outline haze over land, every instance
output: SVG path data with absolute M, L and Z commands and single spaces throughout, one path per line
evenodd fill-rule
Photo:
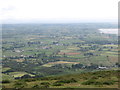
M 2 88 L 11 88 L 15 89 L 30 88 L 35 88 L 39 89 L 44 88 L 118 88 L 118 67 L 120 67 L 120 63 L 118 61 L 118 52 L 120 48 L 118 46 L 118 35 L 117 31 L 118 25 L 117 20 L 118 10 L 118 0 L 0 0 L 0 21 L 2 21 L 2 66 L 2 80 L 0 80 L 2 83 Z
M 118 29 L 115 29 L 111 28 L 113 29 L 110 28 L 108 29 L 99 29 L 101 33 L 112 34 L 117 34 L 118 36 Z

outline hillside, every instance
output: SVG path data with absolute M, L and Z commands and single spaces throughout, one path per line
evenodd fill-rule
M 57 76 L 46 77 L 38 78 L 27 78 L 27 75 L 26 78 L 22 79 L 10 80 L 5 80 L 1 81 L 3 82 L 3 88 L 118 88 L 118 71 L 98 71 L 96 72 L 90 72 L 78 74 L 73 74 Z

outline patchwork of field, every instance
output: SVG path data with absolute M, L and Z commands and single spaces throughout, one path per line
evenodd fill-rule
M 3 69 L 2 72 L 3 76 L 3 80 L 11 80 L 12 84 L 10 83 L 11 86 L 14 82 L 14 80 L 21 79 L 36 78 L 52 76 L 66 75 L 80 73 L 90 72 L 109 70 L 117 70 L 117 67 L 119 67 L 118 58 L 119 47 L 118 46 L 118 36 L 116 31 L 112 31 L 117 29 L 110 29 L 113 28 L 117 28 L 117 25 L 113 24 L 104 23 L 82 23 L 80 24 L 30 24 L 32 25 L 26 24 L 19 24 L 15 25 L 13 24 L 11 25 L 7 24 L 3 25 L 3 29 L 2 50 L 2 65 Z M 66 87 L 85 87 L 82 83 L 81 85 L 82 80 L 81 78 L 81 80 L 71 84 L 72 83 L 66 83 L 62 86 L 54 86 L 52 85 L 57 80 L 53 80 L 49 83 L 53 83 L 50 85 L 50 87 L 61 88 L 65 86 Z M 26 87 L 28 87 L 33 83 L 38 84 L 39 81 L 31 82 L 27 82 L 28 86 Z M 9 84 L 6 84 L 5 87 L 9 87 Z M 88 87 L 94 87 L 94 85 L 90 86 L 85 85 Z M 115 84 L 112 85 L 110 87 L 114 87 Z M 110 86 L 106 85 L 105 87 L 109 87 Z M 104 29 L 99 29 L 101 28 L 106 28 Z

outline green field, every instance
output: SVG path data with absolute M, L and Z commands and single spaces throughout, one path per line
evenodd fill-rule
M 113 70 L 117 70 L 120 65 L 118 61 L 118 53 L 119 49 L 118 44 L 118 37 L 116 34 L 112 34 L 100 33 L 99 29 L 102 28 L 117 28 L 117 24 L 107 23 L 78 23 L 74 24 L 3 24 L 2 41 L 2 63 L 3 71 L 2 69 L 3 80 L 6 80 L 5 83 L 10 81 L 6 81 L 11 79 L 11 83 L 7 84 L 5 84 L 5 87 L 9 87 L 9 84 L 10 84 L 10 87 L 13 87 L 14 81 L 18 81 L 24 79 L 48 77 L 54 76 L 55 77 L 62 75 L 65 77 L 67 77 L 63 75 L 78 74 L 84 73 L 88 72 L 103 71 L 103 72 L 107 70 L 111 71 Z M 53 83 L 59 80 L 54 80 L 50 81 L 45 80 L 39 82 L 43 82 L 47 82 L 46 81 L 50 83 L 49 87 L 53 88 L 61 88 L 65 87 L 66 88 L 71 87 L 69 88 L 86 87 L 116 87 L 117 83 L 112 84 L 108 85 L 104 85 L 102 81 L 103 80 L 104 82 L 104 79 L 97 79 L 98 80 L 94 82 L 99 84 L 97 85 L 82 85 L 90 82 L 87 80 L 81 80 L 85 77 L 82 77 L 82 79 L 79 79 L 80 77 L 72 81 L 75 83 L 65 83 L 64 85 L 60 83 Z M 39 81 L 36 81 L 32 82 L 23 82 L 29 86 L 26 87 L 33 87 L 32 84 L 38 84 L 34 87 L 39 87 L 38 83 Z M 89 76 L 90 75 L 86 74 L 85 78 L 89 77 Z M 62 85 L 60 86 L 54 86 L 53 84 L 58 85 Z M 90 81 L 91 83 L 95 81 Z M 106 77 L 107 80 L 110 80 Z M 77 82 L 74 82 L 76 80 L 77 79 Z M 92 75 L 90 76 L 92 79 Z M 108 78 L 112 78 L 114 77 L 110 77 Z

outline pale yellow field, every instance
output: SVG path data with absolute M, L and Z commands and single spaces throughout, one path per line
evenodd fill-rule
M 50 67 L 56 64 L 78 64 L 80 62 L 72 62 L 62 61 L 58 61 L 56 62 L 51 62 L 43 65 L 43 66 L 48 67 Z

